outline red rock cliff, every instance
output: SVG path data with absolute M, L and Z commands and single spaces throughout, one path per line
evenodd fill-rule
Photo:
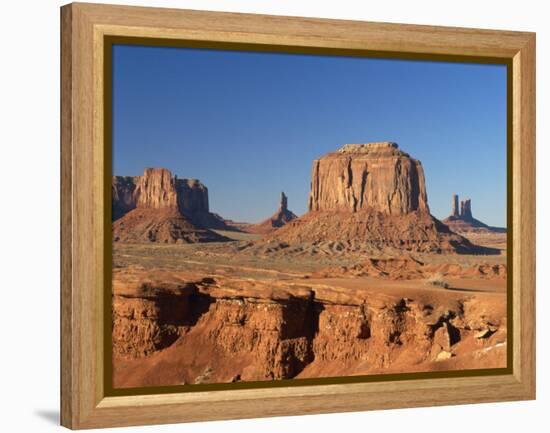
M 118 242 L 136 242 L 187 243 L 219 241 L 224 241 L 228 239 L 208 229 L 211 228 L 225 228 L 225 221 L 220 217 L 209 212 L 208 195 L 207 188 L 196 179 L 179 179 L 168 170 L 163 168 L 146 168 L 143 176 L 131 177 L 114 176 L 112 186 L 113 232 L 113 241 Z
M 178 208 L 182 213 L 191 215 L 197 212 L 209 212 L 209 205 L 208 190 L 206 186 L 196 179 L 176 179 L 176 188 L 178 200 Z
M 142 270 L 127 270 L 116 269 L 113 280 L 113 379 L 116 387 L 156 386 L 172 384 L 225 383 L 232 382 L 401 372 L 412 365 L 419 371 L 440 370 L 450 358 L 468 359 L 479 368 L 496 368 L 505 365 L 506 320 L 505 315 L 505 300 L 499 297 L 489 299 L 460 293 L 450 297 L 435 293 L 411 299 L 402 297 L 399 290 L 377 293 L 376 289 L 344 290 L 323 285 L 289 283 L 283 279 L 266 281 L 223 277 L 207 278 L 176 271 L 156 271 L 154 277 Z
M 145 168 L 144 175 L 139 178 L 136 188 L 136 199 L 138 208 L 163 209 L 178 209 L 177 196 L 175 181 L 169 170 L 161 168 Z
M 179 179 L 168 170 L 163 168 L 146 168 L 143 175 L 132 177 L 114 176 L 112 183 L 112 195 L 113 219 L 117 219 L 133 209 L 137 208 L 148 209 L 169 209 L 176 210 L 192 218 L 196 214 L 209 212 L 208 190 L 205 185 L 196 179 Z
M 115 221 L 136 207 L 136 202 L 135 189 L 140 177 L 122 176 L 113 176 L 112 183 L 112 216 Z
M 310 211 L 343 211 L 356 212 L 367 209 L 371 209 L 393 215 L 403 215 L 417 210 L 429 212 L 422 164 L 399 149 L 397 144 L 389 142 L 378 142 L 363 144 L 349 144 L 332 153 L 328 154 L 313 162 L 311 188 L 308 206 Z

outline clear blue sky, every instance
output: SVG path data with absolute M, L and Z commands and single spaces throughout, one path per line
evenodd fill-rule
M 506 66 L 452 63 L 226 51 L 116 45 L 113 54 L 113 170 L 115 175 L 141 175 L 145 167 L 164 167 L 181 177 L 198 178 L 209 188 L 211 210 L 233 220 L 255 222 L 272 215 L 277 208 L 280 192 L 285 191 L 289 198 L 289 208 L 299 215 L 306 211 L 312 160 L 345 144 L 378 141 L 394 141 L 423 164 L 427 183 L 428 201 L 433 215 L 442 219 L 450 214 L 451 194 L 457 193 L 463 198 L 471 198 L 473 216 L 490 225 L 506 226 Z

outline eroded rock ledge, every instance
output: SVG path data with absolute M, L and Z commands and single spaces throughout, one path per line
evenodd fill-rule
M 444 302 L 435 293 L 413 299 L 369 291 L 350 291 L 322 285 L 297 284 L 279 281 L 259 282 L 222 278 L 204 278 L 190 274 L 160 273 L 154 281 L 137 271 L 115 274 L 113 305 L 113 348 L 116 361 L 114 375 L 115 387 L 251 380 L 263 380 L 400 371 L 400 365 L 414 371 L 443 368 L 446 363 L 459 363 L 476 356 L 476 366 L 500 366 L 504 358 L 499 347 L 506 347 L 506 315 L 485 301 L 468 296 L 457 296 Z

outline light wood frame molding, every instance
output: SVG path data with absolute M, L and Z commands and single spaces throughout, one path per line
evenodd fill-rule
M 61 7 L 61 398 L 61 424 L 72 429 L 334 412 L 531 399 L 535 398 L 535 33 L 333 20 L 75 3 Z M 508 204 L 512 217 L 512 302 L 509 309 L 512 313 L 513 333 L 510 337 L 512 366 L 510 374 L 485 376 L 438 378 L 376 382 L 126 396 L 106 396 L 104 386 L 103 316 L 109 300 L 105 300 L 104 229 L 105 174 L 103 80 L 104 36 L 125 36 L 303 48 L 369 51 L 403 55 L 483 57 L 509 61 L 511 66 L 511 100 L 512 120 L 509 133 L 512 139 L 511 185 L 514 202 Z

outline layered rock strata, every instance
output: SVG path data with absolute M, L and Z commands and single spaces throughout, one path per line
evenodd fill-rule
M 311 189 L 308 206 L 310 211 L 343 211 L 358 212 L 364 210 L 373 210 L 392 215 L 403 215 L 416 211 L 429 211 L 423 169 L 420 162 L 399 149 L 396 143 L 388 142 L 346 145 L 336 152 L 330 153 L 313 162 L 311 181 Z
M 506 323 L 504 302 L 495 303 L 494 297 L 476 299 L 458 294 L 450 299 L 446 294 L 427 292 L 412 299 L 365 290 L 353 291 L 314 285 L 279 282 L 268 282 L 171 274 L 157 275 L 158 280 L 149 280 L 144 274 L 115 275 L 113 306 L 114 383 L 116 387 L 227 382 L 282 379 L 301 377 L 343 376 L 381 372 L 414 371 L 455 368 L 463 363 L 477 367 L 503 367 L 505 363 Z

